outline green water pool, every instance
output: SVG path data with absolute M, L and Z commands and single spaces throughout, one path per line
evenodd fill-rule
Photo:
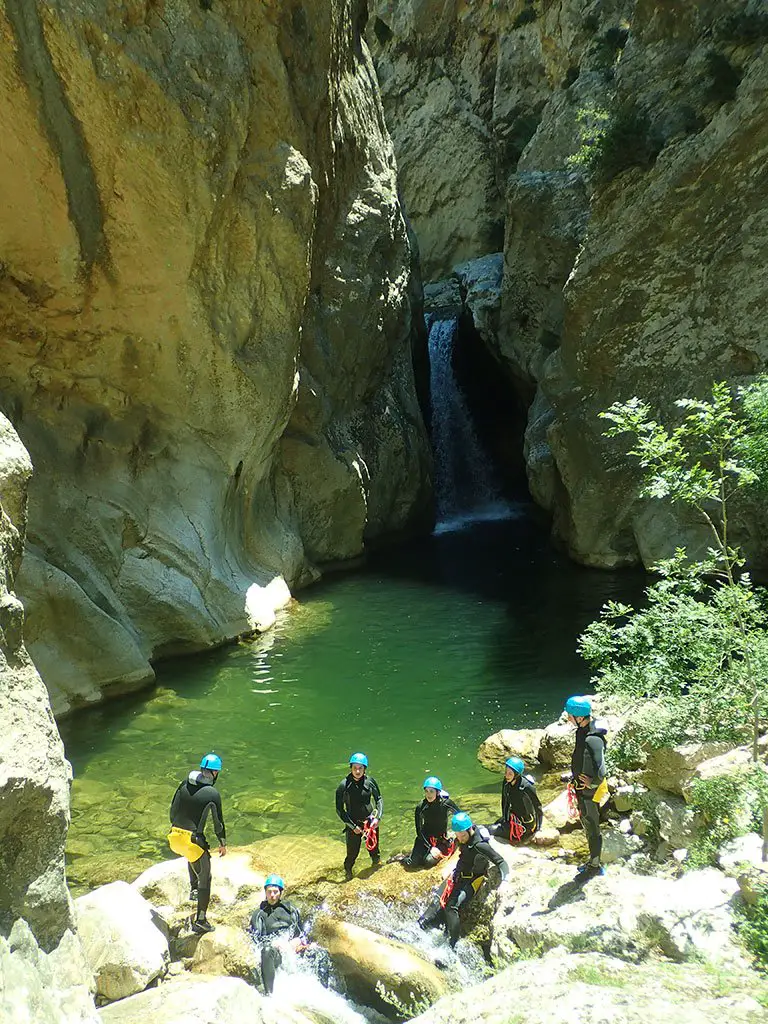
M 608 598 L 635 596 L 643 582 L 637 575 L 600 572 L 575 566 L 551 548 L 545 534 L 522 505 L 514 517 L 436 536 L 376 554 L 364 570 L 331 578 L 304 593 L 268 636 L 159 666 L 156 688 L 76 714 L 62 722 L 62 733 L 74 773 L 68 857 L 70 879 L 75 889 L 133 875 L 153 861 L 167 858 L 167 809 L 176 785 L 209 749 L 217 751 L 225 764 L 219 780 L 230 844 L 242 844 L 278 834 L 311 833 L 339 838 L 342 860 L 341 827 L 334 813 L 334 791 L 352 751 L 365 750 L 386 802 L 381 839 L 384 856 L 409 844 L 414 810 L 425 775 L 434 774 L 476 814 L 495 807 L 499 778 L 482 769 L 475 758 L 479 742 L 499 728 L 539 726 L 557 716 L 565 696 L 584 687 L 589 675 L 574 651 L 577 634 Z

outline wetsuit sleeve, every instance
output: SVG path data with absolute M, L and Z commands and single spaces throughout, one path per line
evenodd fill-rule
M 297 937 L 301 935 L 302 931 L 302 924 L 300 912 L 295 906 L 291 905 L 291 919 L 294 931 L 293 937 Z
M 421 804 L 417 804 L 415 808 L 414 818 L 416 835 L 425 838 L 421 827 L 420 814 Z
M 376 804 L 375 816 L 380 820 L 383 816 L 384 805 L 380 790 L 374 778 L 370 778 L 371 786 L 371 791 Z
M 523 820 L 528 823 L 535 822 L 538 828 L 538 817 L 536 809 L 536 805 L 537 799 L 533 787 L 526 787 L 521 793 L 525 813 Z
M 169 816 L 171 824 L 173 825 L 177 819 L 180 801 L 180 795 L 183 783 L 178 786 L 171 803 L 169 811 Z
M 534 786 L 531 786 L 528 792 L 533 809 L 537 829 L 541 828 L 543 820 L 543 810 L 541 802 L 537 792 Z
M 336 812 L 338 816 L 345 825 L 354 829 L 356 824 L 349 815 L 344 805 L 344 799 L 346 788 L 346 779 L 339 784 L 336 790 L 335 798 L 336 808 Z
M 476 847 L 476 852 L 475 869 L 477 872 L 477 858 L 479 856 L 496 865 L 500 870 L 502 881 L 506 880 L 509 874 L 509 868 L 504 858 L 487 842 L 479 842 Z M 484 872 L 478 871 L 479 874 Z
M 265 934 L 265 930 L 263 914 L 260 908 L 257 908 L 252 914 L 250 922 L 250 930 L 253 938 L 257 939 L 262 938 Z
M 602 739 L 598 736 L 588 736 L 585 743 L 585 770 L 587 767 L 587 761 L 591 762 L 592 770 L 583 772 L 599 782 L 605 777 L 604 752 L 604 744 Z

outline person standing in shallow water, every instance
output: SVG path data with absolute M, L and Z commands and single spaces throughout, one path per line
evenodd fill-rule
M 282 950 L 292 947 L 297 953 L 304 947 L 301 918 L 297 908 L 282 898 L 285 886 L 282 877 L 272 874 L 266 878 L 264 889 L 266 897 L 252 915 L 249 929 L 253 938 L 261 944 L 261 971 L 264 988 L 267 996 L 273 993 L 276 972 L 282 961 Z
M 209 815 L 219 842 L 219 856 L 226 855 L 226 835 L 220 795 L 214 787 L 222 766 L 221 758 L 213 752 L 202 757 L 199 770 L 190 772 L 188 778 L 179 785 L 174 795 L 170 809 L 171 829 L 167 838 L 172 851 L 187 858 L 190 883 L 190 900 L 197 902 L 197 911 L 191 922 L 192 930 L 200 934 L 213 931 L 213 927 L 207 919 L 211 888 L 211 863 L 210 848 L 205 836 L 205 829 Z
M 383 813 L 383 801 L 379 787 L 375 779 L 367 775 L 368 759 L 364 753 L 358 752 L 351 755 L 349 760 L 350 772 L 337 788 L 335 798 L 337 814 L 345 826 L 346 856 L 344 863 L 345 877 L 348 882 L 352 877 L 352 868 L 357 858 L 364 837 L 373 868 L 380 866 L 379 837 L 378 825 Z
M 603 874 L 604 870 L 601 864 L 602 840 L 600 829 L 600 805 L 607 797 L 607 788 L 604 755 L 606 744 L 605 729 L 592 718 L 591 700 L 583 696 L 571 696 L 564 705 L 569 721 L 577 727 L 574 750 L 571 762 L 571 784 L 576 792 L 580 817 L 588 841 L 589 859 L 577 870 L 583 874 Z

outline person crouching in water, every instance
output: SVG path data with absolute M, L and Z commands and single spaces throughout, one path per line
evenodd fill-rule
M 448 838 L 449 822 L 451 816 L 459 812 L 459 808 L 450 798 L 449 794 L 443 790 L 441 780 L 433 775 L 424 780 L 423 787 L 424 799 L 416 806 L 415 813 L 416 838 L 410 855 L 402 861 L 406 868 L 422 866 L 430 867 L 453 854 L 455 846 L 454 840 Z
M 511 757 L 505 763 L 505 774 L 501 790 L 501 816 L 494 824 L 487 826 L 488 833 L 501 838 L 508 838 L 511 843 L 519 843 L 531 838 L 541 826 L 543 812 L 534 782 L 525 776 L 525 764 L 521 758 Z
M 298 909 L 282 898 L 285 887 L 283 879 L 272 873 L 266 879 L 264 888 L 265 898 L 252 915 L 249 928 L 252 938 L 261 945 L 261 974 L 266 995 L 273 993 L 276 972 L 282 961 L 282 952 L 289 948 L 299 953 L 306 944 L 302 932 L 302 923 Z
M 335 798 L 337 814 L 345 826 L 346 849 L 347 853 L 344 862 L 345 877 L 348 882 L 352 877 L 352 868 L 358 856 L 364 837 L 373 868 L 380 866 L 379 835 L 378 825 L 383 813 L 383 801 L 379 787 L 374 778 L 367 775 L 368 759 L 365 754 L 359 752 L 351 755 L 349 760 L 350 772 L 337 788 Z
M 572 780 L 571 784 L 575 789 L 580 817 L 588 842 L 589 860 L 578 868 L 579 873 L 604 874 L 601 862 L 602 840 L 600 832 L 600 806 L 608 796 L 604 756 L 606 744 L 605 734 L 606 729 L 593 720 L 590 700 L 583 696 L 572 696 L 566 701 L 565 710 L 571 723 L 577 726 L 574 750 L 571 763 Z
M 454 947 L 459 939 L 460 925 L 459 912 L 474 896 L 482 884 L 491 864 L 497 865 L 501 873 L 502 882 L 508 877 L 509 869 L 503 857 L 492 848 L 479 829 L 473 825 L 470 815 L 464 812 L 453 814 L 451 823 L 461 850 L 459 858 L 451 876 L 441 887 L 439 897 L 426 911 L 419 920 L 419 924 L 424 930 L 444 923 L 448 935 L 450 947 Z
M 197 912 L 191 923 L 192 930 L 199 934 L 213 931 L 214 927 L 206 918 L 211 889 L 211 865 L 210 848 L 205 836 L 205 829 L 208 816 L 212 818 L 214 829 L 219 841 L 219 856 L 226 855 L 226 836 L 220 795 L 214 787 L 222 766 L 221 758 L 213 752 L 202 757 L 199 771 L 190 772 L 188 778 L 179 785 L 173 797 L 170 809 L 171 828 L 167 838 L 172 851 L 187 859 L 190 883 L 190 900 L 197 902 Z

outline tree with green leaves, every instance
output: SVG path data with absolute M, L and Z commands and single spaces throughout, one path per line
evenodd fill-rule
M 765 772 L 759 757 L 758 739 L 768 712 L 768 610 L 764 591 L 753 586 L 741 549 L 732 542 L 732 508 L 735 494 L 764 485 L 768 479 L 768 378 L 763 378 L 734 394 L 726 383 L 714 383 L 711 399 L 682 399 L 675 404 L 683 415 L 676 426 L 668 428 L 652 417 L 650 406 L 636 398 L 614 405 L 601 416 L 610 422 L 607 436 L 629 435 L 633 442 L 628 454 L 637 459 L 643 472 L 642 496 L 689 508 L 707 530 L 711 541 L 706 559 L 693 560 L 683 548 L 654 568 L 659 579 L 646 589 L 646 604 L 642 609 L 611 601 L 579 639 L 579 651 L 597 672 L 594 681 L 599 690 L 626 698 L 655 700 L 662 709 L 668 742 L 684 739 L 750 738 L 756 789 L 766 791 Z M 768 812 L 764 817 L 764 858 L 768 859 Z

